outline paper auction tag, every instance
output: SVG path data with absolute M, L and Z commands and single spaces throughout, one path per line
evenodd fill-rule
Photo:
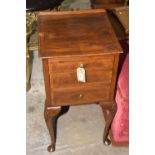
M 77 70 L 77 78 L 78 82 L 86 82 L 85 73 L 85 69 L 81 67 L 78 67 Z

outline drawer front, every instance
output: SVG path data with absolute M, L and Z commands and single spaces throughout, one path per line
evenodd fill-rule
M 112 70 L 86 70 L 86 82 L 84 83 L 78 82 L 77 78 L 77 74 L 74 70 L 74 72 L 61 73 L 56 73 L 50 76 L 51 80 L 51 87 L 55 89 L 56 88 L 61 88 L 65 87 L 63 88 L 70 87 L 77 87 L 82 85 L 83 86 L 87 86 L 87 85 L 96 83 L 109 84 L 111 83 L 112 75 Z
M 109 92 L 110 86 L 108 85 L 102 85 L 104 86 L 99 85 L 101 86 L 87 87 L 81 87 L 74 89 L 75 88 L 69 89 L 57 89 L 53 90 L 52 95 L 52 105 L 55 106 L 71 105 L 82 104 L 92 103 L 100 101 L 107 101 L 109 98 Z
M 61 59 L 57 60 L 51 59 L 48 60 L 51 88 L 51 92 L 52 106 L 57 106 L 70 105 L 79 104 L 92 103 L 101 101 L 105 101 L 109 100 L 111 84 L 113 73 L 114 56 L 112 55 L 109 55 L 105 56 L 100 56 L 90 57 L 68 58 Z M 86 81 L 85 83 L 78 82 L 77 77 L 77 73 L 76 71 L 79 66 L 79 64 L 83 64 L 83 68 L 85 69 Z
M 108 69 L 112 69 L 113 67 L 114 56 L 112 55 L 108 55 L 106 56 L 89 57 L 79 58 L 74 58 L 67 60 L 66 59 L 64 60 L 55 61 L 51 59 L 49 59 L 49 70 L 50 74 L 55 73 L 60 73 L 76 71 L 76 69 L 80 66 L 78 65 L 83 64 L 84 68 L 87 70 L 96 70 L 103 69 L 107 70 Z

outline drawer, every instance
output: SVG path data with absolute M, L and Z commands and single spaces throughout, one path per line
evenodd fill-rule
M 108 55 L 106 56 L 100 56 L 88 57 L 72 58 L 73 59 L 57 60 L 57 61 L 50 59 L 48 60 L 49 68 L 49 72 L 50 74 L 55 73 L 60 73 L 76 71 L 76 69 L 80 66 L 78 65 L 83 64 L 84 68 L 87 70 L 93 70 L 106 69 L 104 70 L 108 69 L 112 69 L 113 68 L 114 56 L 112 55 Z
M 89 84 L 100 83 L 105 84 L 109 84 L 111 83 L 112 75 L 112 70 L 86 70 L 86 82 L 84 83 L 78 82 L 77 78 L 77 74 L 76 71 L 63 73 L 56 73 L 50 76 L 51 82 L 51 87 L 54 88 L 62 88 L 78 86 L 87 86 Z
M 53 89 L 52 94 L 52 106 L 58 106 L 69 105 L 84 104 L 96 102 L 103 101 L 107 101 L 109 99 L 110 85 L 103 85 L 103 86 L 101 84 L 91 87 L 82 87 L 66 89 Z

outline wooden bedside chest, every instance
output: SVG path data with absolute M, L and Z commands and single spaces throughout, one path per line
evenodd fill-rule
M 122 51 L 110 24 L 105 11 L 100 9 L 95 10 L 72 11 L 62 12 L 40 12 L 38 16 L 39 48 L 39 54 L 42 59 L 46 94 L 45 110 L 44 113 L 45 119 L 51 138 L 51 145 L 48 146 L 48 151 L 55 151 L 56 131 L 55 121 L 57 117 L 61 112 L 62 106 L 66 106 L 84 104 L 99 103 L 105 110 L 109 110 L 108 120 L 106 122 L 103 138 L 104 144 L 109 145 L 111 141 L 108 138 L 110 126 L 116 111 L 116 105 L 114 102 L 114 94 L 117 71 L 117 67 L 119 58 L 119 55 Z

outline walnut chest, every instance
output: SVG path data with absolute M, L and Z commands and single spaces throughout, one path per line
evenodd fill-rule
M 113 112 L 109 117 L 109 122 L 107 122 L 104 132 L 104 144 L 110 144 L 110 140 L 107 138 L 111 123 L 116 110 L 114 100 L 114 94 L 119 56 L 122 51 L 107 16 L 105 11 L 101 9 L 97 9 L 95 10 L 72 11 L 60 12 L 40 12 L 38 16 L 39 51 L 39 54 L 42 60 L 43 64 L 44 77 L 46 94 L 45 113 L 45 118 L 51 138 L 51 144 L 48 148 L 49 151 L 54 151 L 55 147 L 55 138 L 54 129 L 49 122 L 61 112 L 63 106 L 76 105 L 81 104 L 100 103 L 101 106 L 108 109 Z

